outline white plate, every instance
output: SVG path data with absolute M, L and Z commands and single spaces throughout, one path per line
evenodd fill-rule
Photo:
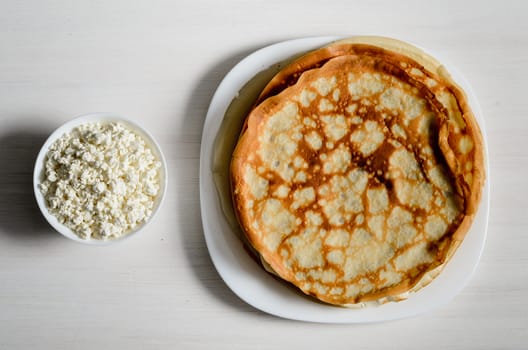
M 215 140 L 227 108 L 243 86 L 258 73 L 273 65 L 301 52 L 317 48 L 337 39 L 339 37 L 314 37 L 294 40 L 278 43 L 259 50 L 245 58 L 229 72 L 219 86 L 212 100 L 205 120 L 202 138 L 200 161 L 200 196 L 203 227 L 207 245 L 213 262 L 218 272 L 227 285 L 243 300 L 256 308 L 273 315 L 291 319 L 315 322 L 336 323 L 362 323 L 392 320 L 412 316 L 446 304 L 466 285 L 478 265 L 486 237 L 489 207 L 489 170 L 487 158 L 487 146 L 485 141 L 486 172 L 488 177 L 483 190 L 482 202 L 472 227 L 450 262 L 445 267 L 444 271 L 426 287 L 411 295 L 404 301 L 359 309 L 348 309 L 322 304 L 301 296 L 299 292 L 265 272 L 248 254 L 237 235 L 229 225 L 223 213 L 213 177 L 213 155 Z M 486 141 L 482 112 L 473 91 L 465 79 L 450 65 L 446 65 L 453 77 L 467 93 L 471 107 L 476 116 Z M 445 60 L 441 57 L 433 56 L 445 64 Z

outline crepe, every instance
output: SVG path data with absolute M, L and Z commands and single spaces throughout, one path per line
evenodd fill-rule
M 371 301 L 379 303 L 406 298 L 409 292 L 422 288 L 437 275 L 462 241 L 476 213 L 485 176 L 484 172 L 481 134 L 463 92 L 453 81 L 440 63 L 408 44 L 386 38 L 364 37 L 337 42 L 303 56 L 279 72 L 262 92 L 254 109 L 250 112 L 232 157 L 231 176 L 234 208 L 245 236 L 269 269 L 307 294 L 327 303 L 349 306 Z

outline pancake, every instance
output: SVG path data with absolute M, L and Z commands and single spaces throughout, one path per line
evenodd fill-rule
M 267 268 L 305 293 L 327 303 L 350 306 L 372 301 L 378 303 L 400 300 L 429 283 L 441 270 L 464 238 L 476 213 L 484 180 L 482 142 L 480 131 L 462 91 L 453 81 L 440 63 L 410 45 L 390 39 L 364 37 L 337 42 L 303 56 L 279 72 L 264 89 L 247 119 L 231 161 L 233 204 L 241 227 L 249 243 L 258 253 Z

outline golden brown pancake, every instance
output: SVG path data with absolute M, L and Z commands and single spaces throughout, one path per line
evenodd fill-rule
M 464 95 L 439 63 L 410 45 L 384 38 L 356 38 L 336 43 L 303 56 L 279 72 L 263 91 L 249 115 L 232 158 L 231 173 L 234 207 L 244 234 L 263 260 L 276 274 L 306 293 L 331 304 L 352 305 L 360 302 L 398 300 L 421 288 L 437 275 L 459 245 L 469 228 L 476 212 L 484 179 L 482 145 L 480 131 Z

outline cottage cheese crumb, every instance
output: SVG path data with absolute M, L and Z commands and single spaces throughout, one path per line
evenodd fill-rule
M 45 198 L 48 209 L 59 221 L 67 226 L 83 239 L 111 239 L 125 235 L 142 223 L 146 221 L 152 213 L 156 198 L 160 190 L 160 172 L 161 164 L 143 139 L 121 123 L 88 123 L 75 128 L 72 132 L 64 135 L 50 146 L 45 162 L 45 173 L 44 180 L 39 187 Z

